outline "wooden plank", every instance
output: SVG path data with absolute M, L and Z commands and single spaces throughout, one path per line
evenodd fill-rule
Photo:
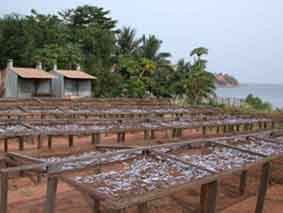
M 240 182 L 239 189 L 240 195 L 244 195 L 245 193 L 247 184 L 248 172 L 249 171 L 245 170 L 241 172 L 240 177 Z
M 265 199 L 268 187 L 270 177 L 271 173 L 271 162 L 265 162 L 267 163 L 263 164 L 262 169 L 260 183 L 257 196 L 257 201 L 255 213 L 263 213 Z
M 218 182 L 217 180 L 206 184 L 203 184 L 201 187 L 200 206 L 200 213 L 216 213 L 216 208 L 218 192 Z
M 7 213 L 8 197 L 8 174 L 1 174 L 0 179 L 1 183 L 0 181 L 0 213 Z
M 55 213 L 56 195 L 58 183 L 58 178 L 56 177 L 48 177 L 47 187 L 47 191 L 45 205 L 44 213 Z
M 21 154 L 22 153 L 9 152 L 8 154 L 7 152 L 7 157 L 8 157 L 19 160 L 28 161 L 42 163 L 46 162 L 43 160 L 39 160 L 41 159 L 36 158 Z

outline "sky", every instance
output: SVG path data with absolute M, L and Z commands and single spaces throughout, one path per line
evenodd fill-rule
M 163 42 L 161 50 L 171 52 L 173 56 L 172 60 L 176 62 L 178 59 L 183 58 L 190 60 L 190 52 L 194 47 L 203 46 L 209 48 L 208 63 L 208 70 L 211 72 L 220 72 L 232 74 L 243 83 L 283 83 L 283 1 L 279 0 L 234 0 L 234 1 L 222 0 L 149 0 L 79 0 L 0 0 L 1 6 L 0 11 L 0 15 L 8 14 L 13 12 L 21 14 L 28 14 L 31 9 L 35 9 L 41 13 L 54 13 L 61 10 L 86 4 L 105 7 L 104 8 L 111 11 L 111 16 L 118 21 L 118 27 L 130 26 L 135 28 L 139 35 L 146 34 L 156 34 Z

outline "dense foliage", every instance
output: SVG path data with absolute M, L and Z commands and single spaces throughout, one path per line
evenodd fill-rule
M 193 104 L 198 104 L 214 94 L 214 76 L 206 70 L 206 61 L 202 57 L 208 54 L 208 50 L 202 47 L 194 49 L 191 53 L 192 62 L 181 59 L 175 66 L 170 62 L 171 53 L 161 51 L 162 41 L 154 35 L 145 35 L 138 37 L 135 30 L 127 27 L 118 30 L 116 20 L 111 18 L 108 11 L 102 8 L 86 5 L 60 12 L 55 15 L 44 15 L 32 10 L 30 15 L 26 16 L 11 14 L 0 18 L 0 67 L 4 68 L 8 59 L 14 59 L 16 66 L 32 67 L 38 61 L 42 62 L 45 69 L 50 70 L 55 62 L 59 68 L 71 69 L 79 62 L 87 72 L 96 76 L 97 80 L 93 84 L 95 97 L 146 97 L 150 96 L 175 98 L 179 97 L 184 98 Z
M 261 111 L 272 111 L 272 105 L 270 103 L 266 102 L 265 102 L 258 97 L 256 97 L 251 94 L 250 94 L 246 97 L 245 101 L 250 107 L 256 110 Z

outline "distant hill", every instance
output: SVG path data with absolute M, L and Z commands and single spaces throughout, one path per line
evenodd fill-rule
M 238 80 L 234 77 L 230 75 L 221 73 L 217 73 L 216 75 L 215 73 L 216 85 L 216 86 L 221 87 L 235 87 L 239 86 L 239 84 Z

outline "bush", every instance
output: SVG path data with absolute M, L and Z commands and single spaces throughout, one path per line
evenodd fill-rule
M 270 103 L 266 102 L 265 102 L 261 99 L 258 97 L 254 96 L 251 94 L 249 94 L 246 98 L 245 100 L 246 104 L 250 106 L 251 108 L 255 110 L 268 112 L 272 111 L 272 105 Z

